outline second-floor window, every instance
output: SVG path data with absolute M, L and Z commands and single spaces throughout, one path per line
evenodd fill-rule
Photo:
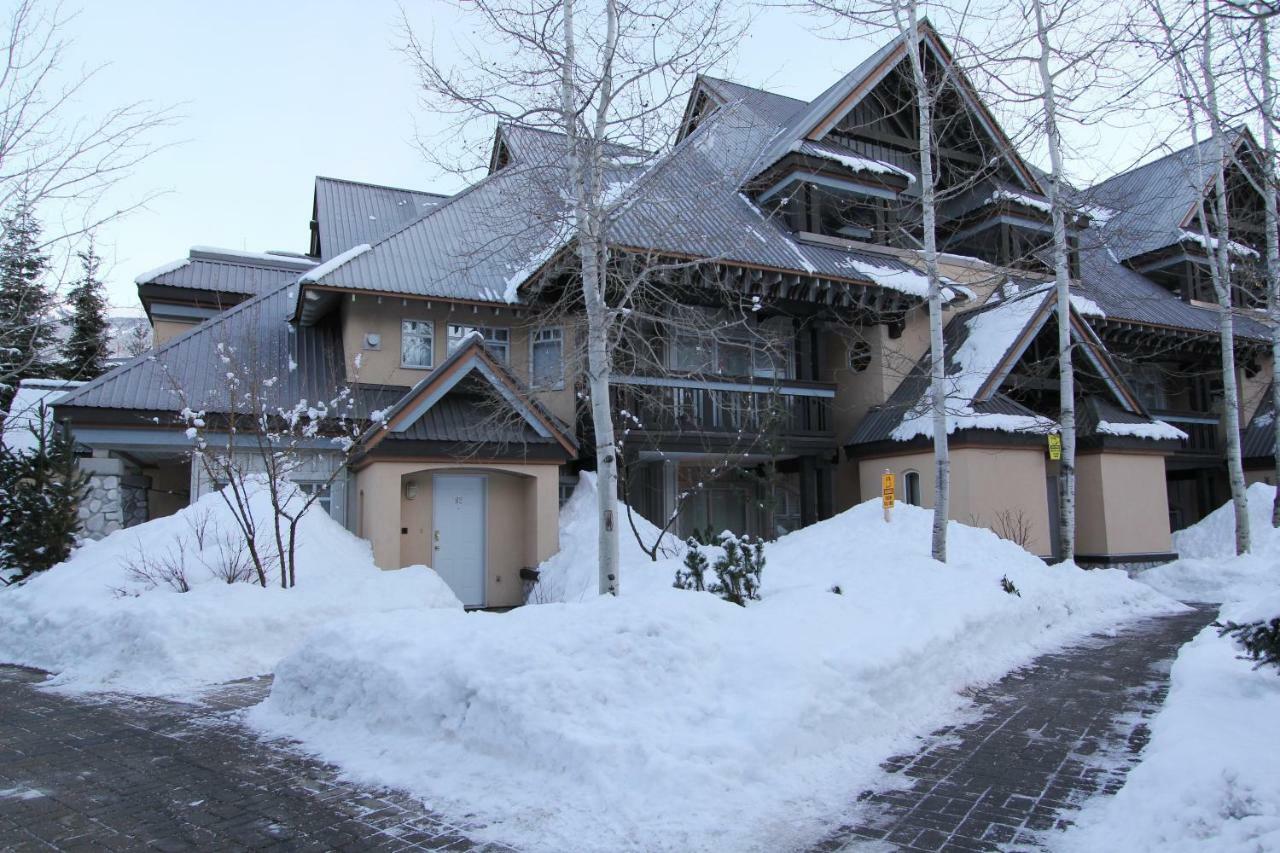
M 563 331 L 559 326 L 533 330 L 530 340 L 531 351 L 530 355 L 532 384 L 536 387 L 545 388 L 556 388 L 563 385 Z
M 459 324 L 448 324 L 448 333 L 447 346 L 449 354 L 455 351 L 465 338 L 473 332 L 479 332 L 484 340 L 486 349 L 495 357 L 504 364 L 509 363 L 510 337 L 510 330 L 506 328 L 493 327 L 471 326 Z
M 433 322 L 428 320 L 402 320 L 401 367 L 427 369 L 433 367 Z
M 677 334 L 673 342 L 671 365 L 674 370 L 725 376 L 786 379 L 789 373 L 789 347 L 777 343 L 769 345 L 762 341 L 740 341 L 709 339 Z

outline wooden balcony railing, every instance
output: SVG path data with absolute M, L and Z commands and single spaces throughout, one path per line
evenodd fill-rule
M 831 383 L 760 379 L 708 379 L 677 377 L 624 376 L 613 378 L 614 411 L 627 412 L 623 417 L 625 427 L 638 431 L 682 433 L 740 433 L 748 437 L 769 433 L 781 436 L 832 436 L 830 409 L 836 386 Z
M 1214 455 L 1222 452 L 1219 418 L 1211 413 L 1158 411 L 1152 415 L 1177 427 L 1187 434 L 1187 438 L 1180 442 L 1180 452 L 1204 455 Z

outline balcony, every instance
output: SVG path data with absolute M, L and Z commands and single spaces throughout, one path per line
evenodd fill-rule
M 1211 413 L 1198 412 L 1154 411 L 1152 416 L 1169 423 L 1187 433 L 1187 438 L 1180 441 L 1179 452 L 1205 456 L 1222 454 L 1222 448 L 1220 440 L 1220 419 Z
M 834 435 L 829 409 L 837 387 L 832 383 L 766 379 L 709 379 L 677 376 L 661 377 L 631 375 L 613 379 L 613 401 L 615 411 L 624 412 L 623 427 L 635 432 L 755 439 L 763 435 L 796 438 L 832 439 Z

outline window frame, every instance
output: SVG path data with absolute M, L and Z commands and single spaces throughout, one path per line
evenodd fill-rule
M 446 356 L 451 355 L 468 334 L 474 331 L 480 332 L 483 339 L 485 348 L 505 365 L 510 365 L 511 345 L 511 327 L 474 325 L 462 323 L 446 322 Z M 465 333 L 455 339 L 453 328 L 464 329 Z M 501 354 L 494 351 L 500 348 Z M 497 333 L 503 336 L 500 340 Z
M 430 370 L 434 369 L 434 333 L 435 321 L 430 319 L 408 318 L 401 318 L 400 365 L 401 369 Z M 409 330 L 410 323 L 426 330 L 427 344 L 426 348 L 428 359 L 426 364 L 414 364 L 406 361 L 406 341 L 410 335 L 423 336 L 422 332 Z
M 545 391 L 562 390 L 565 386 L 565 334 L 563 325 L 536 327 L 529 330 L 529 383 L 531 388 Z M 539 335 L 556 333 L 555 342 L 559 344 L 558 376 L 554 382 L 548 383 L 541 382 L 536 372 L 534 351 L 538 345 L 550 343 L 550 341 L 538 341 Z

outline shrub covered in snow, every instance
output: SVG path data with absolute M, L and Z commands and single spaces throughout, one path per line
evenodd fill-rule
M 72 440 L 64 430 L 45 428 L 44 424 L 51 419 L 41 402 L 35 425 L 29 427 L 30 441 L 24 444 L 6 439 L 0 446 L 0 571 L 0 580 L 11 584 L 48 569 L 67 557 L 80 530 L 79 507 L 87 478 L 77 468 Z
M 1220 636 L 1230 636 L 1245 650 L 1245 658 L 1256 662 L 1255 668 L 1267 665 L 1280 669 L 1280 617 L 1272 617 L 1268 619 L 1260 619 L 1243 623 L 1237 623 L 1228 619 L 1225 623 L 1215 621 L 1214 626 L 1218 628 Z
M 404 610 L 415 615 L 437 607 L 462 609 L 460 603 L 433 571 L 421 566 L 385 573 L 375 567 L 369 547 L 321 512 L 303 517 L 298 557 L 300 584 L 294 589 L 231 582 L 244 571 L 244 559 L 236 552 L 239 528 L 219 495 L 210 493 L 176 514 L 121 531 L 76 549 L 66 561 L 17 587 L 0 589 L 0 661 L 42 668 L 55 673 L 55 683 L 78 689 L 108 689 L 147 694 L 180 694 L 202 686 L 274 671 L 277 660 L 295 651 L 310 631 L 344 615 Z M 251 497 L 255 511 L 269 518 L 268 496 L 256 491 Z
M 928 558 L 930 512 L 905 506 L 885 525 L 877 500 L 767 544 L 758 601 L 743 609 L 708 594 L 671 589 L 679 557 L 655 563 L 636 550 L 623 559 L 620 597 L 585 595 L 574 603 L 526 607 L 502 615 L 447 612 L 350 618 L 327 626 L 278 667 L 271 697 L 251 714 L 251 722 L 269 734 L 290 736 L 359 779 L 408 788 L 442 813 L 488 824 L 478 837 L 500 839 L 529 850 L 619 851 L 784 849 L 813 843 L 864 787 L 879 780 L 878 763 L 952 717 L 965 702 L 961 690 L 996 679 L 1046 650 L 1138 615 L 1178 607 L 1119 571 L 1052 566 L 988 531 L 954 524 L 950 531 L 952 562 L 942 565 Z M 594 498 L 581 490 L 562 515 L 562 541 L 583 567 L 550 560 L 541 571 L 572 588 L 573 577 L 593 578 Z M 1022 598 L 1001 591 L 1001 575 L 1017 581 Z

